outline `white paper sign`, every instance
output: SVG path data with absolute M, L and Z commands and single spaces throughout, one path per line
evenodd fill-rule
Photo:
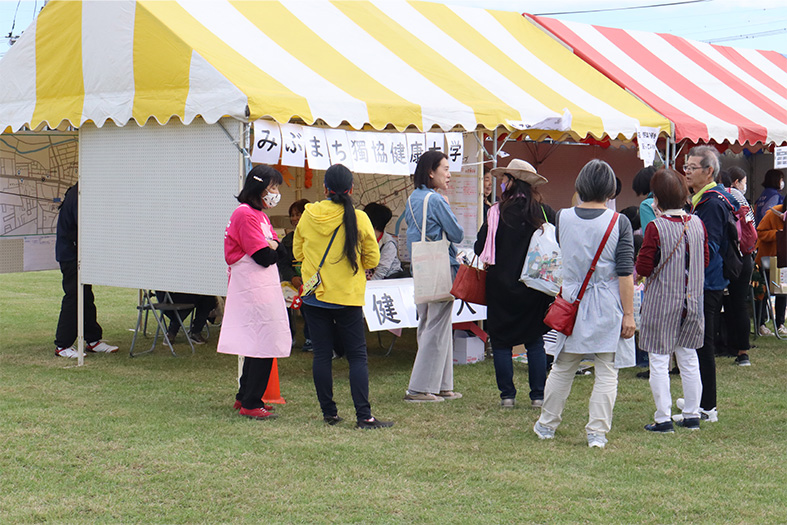
M 412 278 L 395 279 L 367 282 L 363 310 L 367 325 L 371 332 L 383 330 L 392 330 L 404 328 L 416 328 L 418 324 L 418 318 L 416 306 L 414 302 L 414 287 Z M 482 305 L 471 304 L 456 300 L 453 309 L 452 323 L 481 320 L 486 319 L 486 307 Z
M 446 154 L 448 155 L 449 165 L 450 172 L 457 172 L 461 171 L 462 167 L 464 152 L 464 145 L 463 134 L 458 132 L 445 133 L 445 140 L 447 145 Z
M 369 148 L 371 152 L 370 156 L 373 163 L 374 169 L 373 173 L 384 174 L 390 174 L 393 168 L 391 161 L 390 149 L 391 139 L 390 141 L 391 134 L 385 133 L 367 133 Z
M 270 121 L 260 120 L 254 121 L 254 141 L 250 160 L 254 163 L 260 163 L 272 165 L 278 164 L 279 159 L 281 152 L 281 135 L 278 123 Z
M 409 174 L 414 174 L 420 156 L 426 151 L 426 135 L 421 133 L 406 133 L 407 149 L 409 160 Z
M 303 126 L 292 124 L 281 124 L 280 126 L 282 137 L 282 165 L 294 167 L 304 167 L 305 163 L 304 131 Z
M 400 133 L 389 133 L 390 143 L 389 151 L 390 157 L 390 173 L 388 174 L 406 176 L 410 174 L 409 169 L 409 164 L 407 142 L 405 135 Z
M 640 158 L 643 162 L 645 167 L 652 166 L 654 162 L 656 154 L 656 143 L 659 132 L 659 128 L 637 126 L 637 138 Z
M 774 169 L 780 169 L 787 168 L 787 145 L 782 147 L 774 147 Z
M 442 133 L 426 133 L 426 150 L 435 150 L 445 152 L 445 135 Z
M 371 133 L 348 131 L 347 134 L 350 150 L 350 156 L 353 160 L 355 173 L 374 173 L 375 171 L 371 148 Z
M 303 128 L 305 142 L 306 156 L 308 160 L 309 166 L 312 169 L 326 170 L 331 164 L 327 141 L 325 134 L 325 130 L 321 128 L 307 126 Z
M 325 134 L 327 141 L 331 164 L 342 164 L 352 171 L 354 170 L 354 165 L 350 149 L 349 141 L 346 130 L 334 129 L 326 129 Z

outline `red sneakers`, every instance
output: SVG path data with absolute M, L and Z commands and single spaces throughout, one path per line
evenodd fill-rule
M 242 407 L 242 403 L 238 400 L 236 400 L 233 405 L 233 409 L 236 410 L 240 410 Z M 275 411 L 275 408 L 271 405 L 263 404 L 263 408 L 268 411 L 271 412 Z
M 246 417 L 259 420 L 272 419 L 278 417 L 264 408 L 260 407 L 261 408 L 250 409 L 240 408 L 239 414 Z

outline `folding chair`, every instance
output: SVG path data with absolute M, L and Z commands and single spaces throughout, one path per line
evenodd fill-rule
M 755 328 L 755 332 L 757 332 L 760 325 L 765 325 L 767 321 L 771 321 L 773 326 L 773 332 L 776 337 L 781 340 L 786 339 L 779 332 L 775 317 L 775 308 L 771 300 L 771 295 L 770 291 L 771 285 L 777 285 L 778 283 L 773 280 L 770 270 L 771 257 L 761 257 L 761 268 L 768 276 L 765 288 L 765 296 L 763 300 L 766 305 L 766 319 L 764 323 L 760 318 L 756 309 L 754 314 L 756 327 Z M 777 267 L 774 271 L 780 271 Z
M 193 344 L 184 325 L 183 320 L 180 316 L 179 311 L 184 310 L 189 310 L 193 311 L 195 305 L 186 303 L 174 303 L 169 292 L 164 292 L 164 301 L 160 302 L 152 302 L 156 297 L 155 293 L 149 290 L 141 290 L 140 302 L 137 307 L 138 313 L 138 318 L 130 351 L 130 357 L 134 357 L 145 354 L 150 353 L 155 349 L 160 333 L 163 334 L 163 339 L 173 356 L 178 357 L 167 334 L 167 329 L 163 319 L 165 311 L 170 311 L 174 313 L 179 326 L 179 331 L 183 331 L 190 346 L 192 355 L 196 353 Z M 134 348 L 142 323 L 143 311 L 145 315 L 145 319 L 143 332 L 146 334 L 147 322 L 148 313 L 152 313 L 157 324 L 157 328 L 152 345 L 148 350 L 134 354 Z

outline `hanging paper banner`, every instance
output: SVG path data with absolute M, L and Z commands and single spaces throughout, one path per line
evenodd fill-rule
M 444 134 L 440 133 L 426 133 L 426 151 L 435 150 L 445 152 L 445 139 Z
M 278 123 L 270 121 L 258 120 L 253 123 L 254 133 L 254 141 L 250 160 L 254 163 L 260 163 L 272 165 L 278 164 L 281 151 L 281 135 Z
M 390 141 L 389 151 L 390 155 L 388 164 L 390 171 L 385 173 L 395 175 L 401 175 L 406 176 L 410 174 L 407 147 L 407 141 L 405 135 L 397 133 L 385 134 L 389 137 Z
M 357 173 L 375 173 L 375 164 L 372 158 L 371 143 L 371 133 L 361 132 L 356 132 L 348 131 L 347 134 L 350 146 L 350 153 L 355 167 L 353 171 Z
M 337 129 L 326 129 L 325 134 L 327 142 L 331 165 L 336 164 L 342 164 L 352 171 L 354 171 L 354 165 L 350 149 L 349 139 L 345 130 Z
M 407 149 L 409 160 L 409 173 L 414 174 L 417 163 L 421 156 L 426 150 L 426 135 L 421 133 L 415 134 L 414 132 L 405 134 L 407 142 Z
M 787 168 L 787 146 L 782 147 L 774 147 L 774 169 L 782 169 Z
M 305 126 L 303 130 L 305 141 L 306 156 L 308 160 L 309 167 L 312 169 L 326 170 L 331 164 L 328 150 L 328 146 L 324 129 L 320 128 Z
M 303 126 L 291 124 L 280 124 L 282 136 L 282 165 L 294 167 L 304 167 L 305 163 L 305 158 L 304 137 Z
M 445 133 L 445 139 L 447 146 L 446 154 L 448 155 L 449 165 L 450 172 L 458 172 L 462 169 L 464 150 L 464 142 L 462 133 L 458 132 Z
M 637 138 L 639 153 L 639 157 L 643 162 L 645 167 L 653 166 L 656 154 L 656 142 L 659 132 L 659 128 L 637 126 Z
M 374 169 L 373 173 L 382 174 L 391 174 L 393 169 L 391 161 L 391 156 L 389 151 L 391 142 L 390 137 L 393 135 L 386 133 L 368 133 L 371 155 L 371 159 L 374 165 Z

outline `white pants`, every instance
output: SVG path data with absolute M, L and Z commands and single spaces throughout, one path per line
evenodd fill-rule
M 699 372 L 699 364 L 696 350 L 682 347 L 676 347 L 674 352 L 680 373 L 685 404 L 683 410 L 683 418 L 694 418 L 699 417 L 699 406 L 702 388 Z M 670 421 L 672 401 L 670 387 L 669 369 L 670 355 L 649 353 L 650 385 L 656 407 L 654 418 L 656 423 Z
M 589 403 L 589 419 L 585 428 L 588 433 L 605 435 L 611 428 L 612 416 L 617 393 L 618 372 L 614 365 L 615 353 L 595 353 L 595 380 Z M 562 414 L 567 398 L 570 393 L 574 378 L 580 363 L 587 355 L 561 352 L 558 356 L 546 381 L 544 399 L 539 421 L 543 426 L 555 430 L 562 421 Z
M 437 394 L 441 391 L 453 391 L 453 356 L 452 319 L 453 301 L 417 304 L 419 320 L 417 331 L 417 340 L 418 348 L 410 379 L 408 390 L 412 392 Z

